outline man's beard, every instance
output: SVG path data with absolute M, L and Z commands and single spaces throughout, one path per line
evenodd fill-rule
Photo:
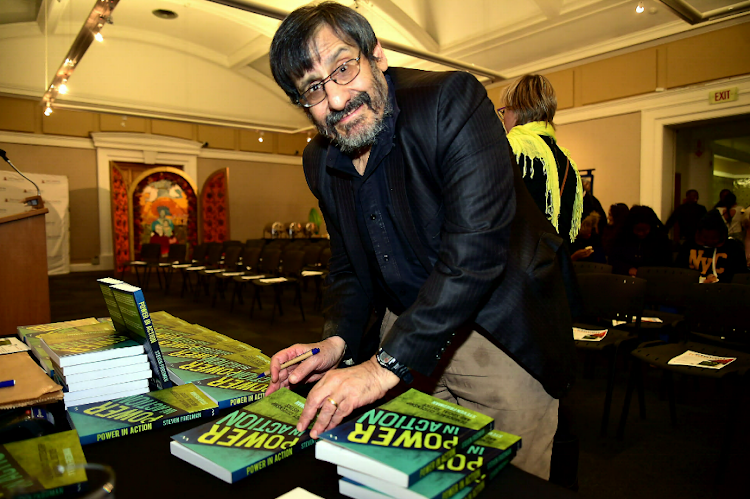
M 388 88 L 383 74 L 375 64 L 371 63 L 373 78 L 373 97 L 366 91 L 358 92 L 341 111 L 332 111 L 325 119 L 324 124 L 313 121 L 319 133 L 328 138 L 345 154 L 350 154 L 369 147 L 376 143 L 378 134 L 385 128 L 384 119 L 392 113 L 392 105 L 388 98 Z M 347 115 L 364 104 L 374 113 L 374 121 L 358 132 L 350 133 L 354 128 L 358 126 L 365 117 L 356 118 L 343 125 L 345 135 L 340 135 L 335 126 Z M 308 112 L 308 117 L 313 118 Z

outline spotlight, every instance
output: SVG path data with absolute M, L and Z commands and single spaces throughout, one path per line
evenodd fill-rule
M 258 140 L 261 144 L 264 140 L 263 138 L 264 132 L 262 131 L 260 131 L 260 134 L 258 138 Z
M 59 93 L 64 95 L 65 94 L 68 92 L 68 88 L 66 83 L 67 81 L 66 79 L 59 85 L 58 90 Z
M 643 13 L 645 9 L 644 6 L 643 2 L 639 2 L 635 10 L 637 14 L 638 13 Z
M 46 116 L 50 116 L 51 115 L 53 111 L 50 105 L 48 104 L 44 112 L 45 117 Z
M 99 32 L 97 32 L 94 36 L 95 40 L 99 42 L 103 42 L 104 39 L 103 38 L 102 34 Z

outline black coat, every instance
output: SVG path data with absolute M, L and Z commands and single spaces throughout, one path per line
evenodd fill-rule
M 443 73 L 392 68 L 387 71 L 392 80 L 399 109 L 393 148 L 380 166 L 386 169 L 392 200 L 389 210 L 399 231 L 404 233 L 429 275 L 415 303 L 402 313 L 382 346 L 389 354 L 416 371 L 430 375 L 454 333 L 469 326 L 487 332 L 504 351 L 541 382 L 550 395 L 558 397 L 566 392 L 574 378 L 575 354 L 567 296 L 576 285 L 570 260 L 559 236 L 534 204 L 513 161 L 505 134 L 483 87 L 468 73 L 447 72 Z M 372 355 L 377 347 L 377 328 L 384 309 L 374 291 L 365 254 L 359 238 L 351 182 L 346 176 L 326 167 L 328 140 L 318 135 L 304 151 L 304 168 L 309 186 L 318 199 L 331 239 L 331 255 L 326 302 L 325 336 L 340 335 L 347 343 L 347 358 L 359 363 Z

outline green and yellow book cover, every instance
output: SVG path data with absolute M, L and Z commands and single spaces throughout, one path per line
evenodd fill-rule
M 123 281 L 112 278 L 102 278 L 97 280 L 115 329 L 120 332 L 127 332 L 127 327 L 111 286 L 121 284 L 125 284 Z
M 142 343 L 151 364 L 154 375 L 152 379 L 154 388 L 158 389 L 169 388 L 172 384 L 168 375 L 160 347 L 158 338 L 148 310 L 142 290 L 138 287 L 123 283 L 110 286 L 128 331 L 132 338 Z
M 338 466 L 338 473 L 356 485 L 376 490 L 396 499 L 435 499 L 462 498 L 472 489 L 500 466 L 507 464 L 521 447 L 521 437 L 497 430 L 493 430 L 478 440 L 408 488 L 401 487 L 371 474 L 353 470 L 343 466 Z
M 127 335 L 116 331 L 111 323 L 97 323 L 89 325 L 60 329 L 37 336 L 41 341 L 41 345 L 53 361 L 58 365 L 64 368 L 69 366 L 139 354 L 143 353 L 143 347 Z
M 493 429 L 493 419 L 470 409 L 444 401 L 412 389 L 376 408 L 371 409 L 360 416 L 322 434 L 320 443 L 316 446 L 316 458 L 380 477 L 385 480 L 404 487 L 410 486 L 451 459 Z
M 112 400 L 71 407 L 68 408 L 68 417 L 72 425 L 78 432 L 82 445 L 113 439 L 205 417 L 211 417 L 218 414 L 218 405 L 192 384 L 186 384 L 148 393 Z
M 308 431 L 300 432 L 296 431 L 296 425 L 304 408 L 305 399 L 287 389 L 281 389 L 267 397 L 248 405 L 217 420 L 173 436 L 170 448 L 172 454 L 208 472 L 229 483 L 235 482 L 292 456 L 313 445 L 315 441 L 310 439 Z
M 0 498 L 11 498 L 51 497 L 83 491 L 87 479 L 85 471 L 81 466 L 87 463 L 76 431 L 65 431 L 22 441 L 0 444 Z

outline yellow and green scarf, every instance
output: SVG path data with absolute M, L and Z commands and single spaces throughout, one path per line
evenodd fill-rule
M 510 130 L 507 137 L 519 165 L 522 169 L 522 177 L 534 178 L 533 160 L 537 159 L 541 162 L 546 180 L 546 207 L 545 214 L 557 231 L 558 230 L 560 211 L 560 183 L 557 166 L 553 152 L 540 136 L 549 136 L 556 142 L 555 131 L 551 124 L 544 122 L 532 122 L 516 126 Z M 561 150 L 569 160 L 571 168 L 575 175 L 576 191 L 569 237 L 571 242 L 576 239 L 581 223 L 583 200 L 583 190 L 579 172 L 576 165 L 567 149 L 560 147 Z M 524 156 L 523 163 L 520 156 Z

